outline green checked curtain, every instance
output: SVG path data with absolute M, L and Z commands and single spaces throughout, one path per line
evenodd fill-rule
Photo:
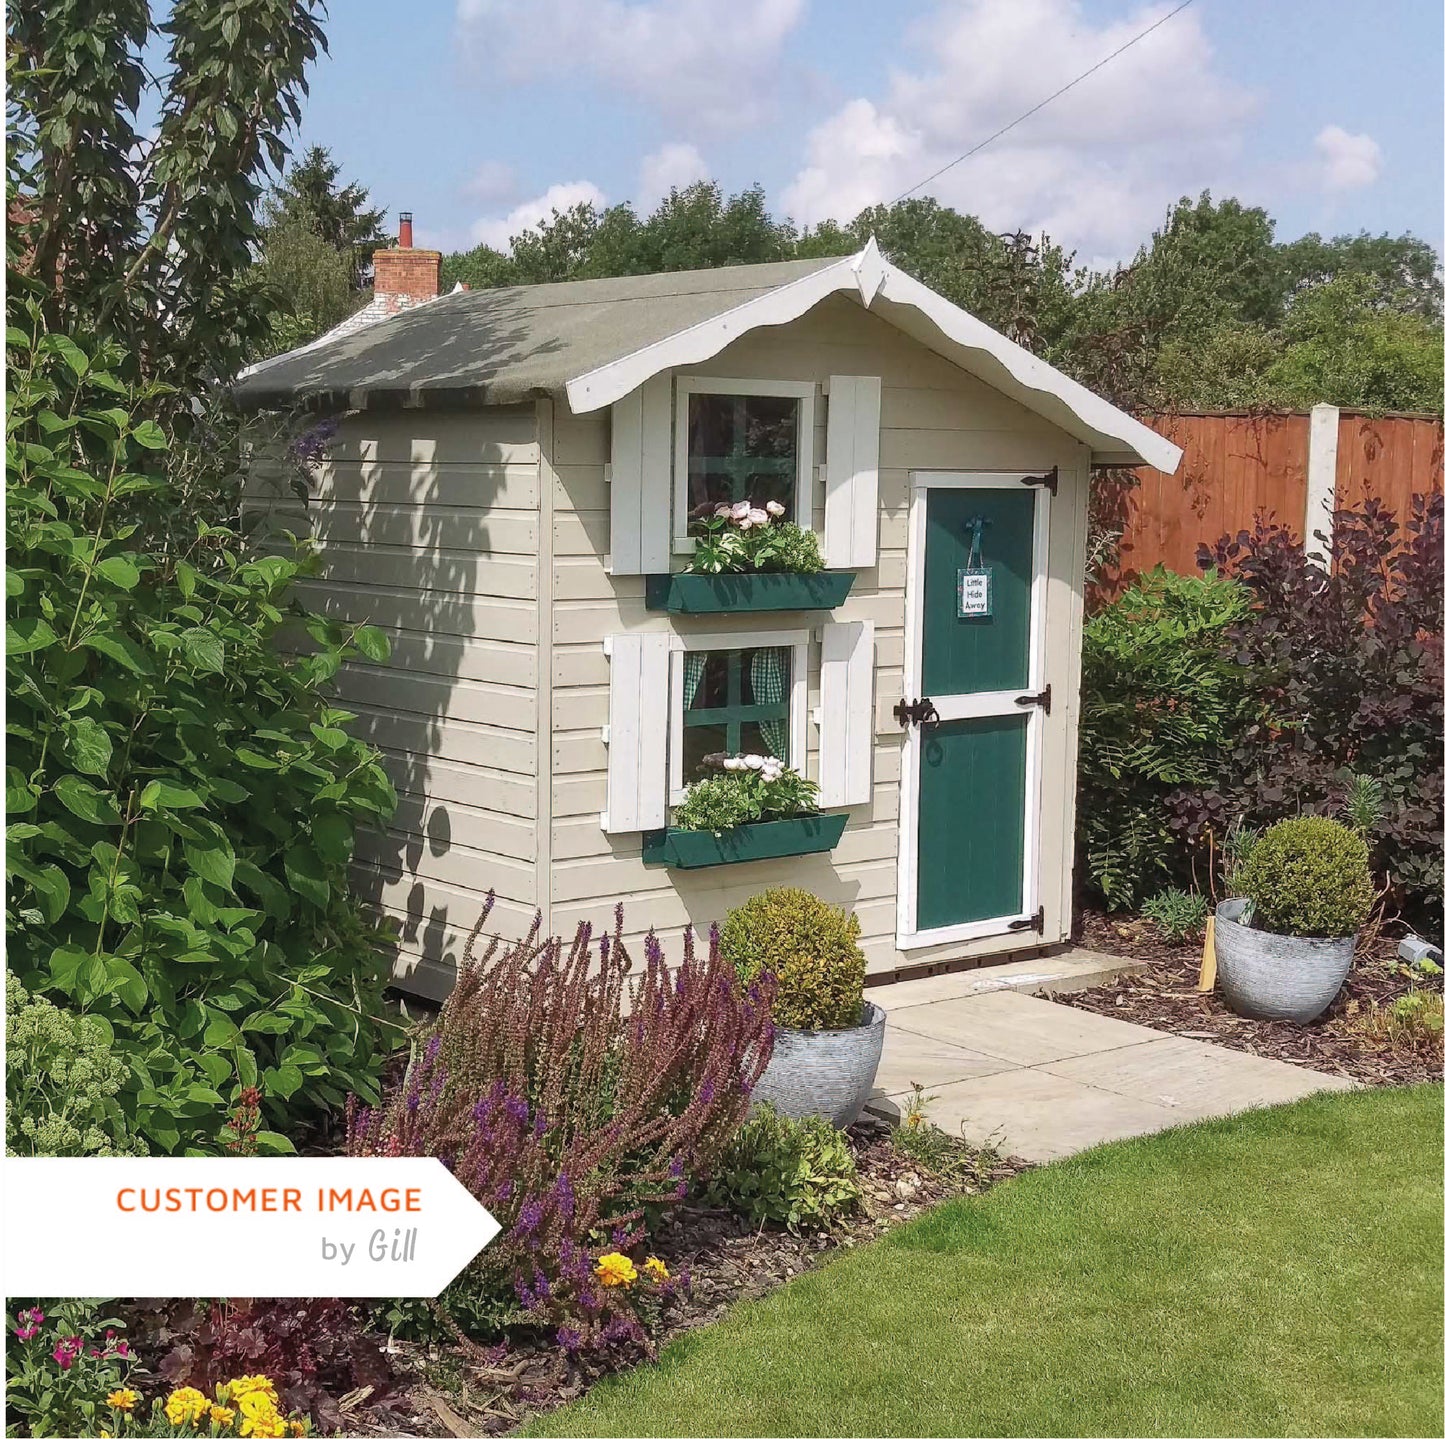
M 766 648 L 753 651 L 751 666 L 751 678 L 754 702 L 764 705 L 776 705 L 786 701 L 789 676 L 786 652 L 780 648 Z M 763 741 L 772 755 L 786 759 L 788 746 L 788 722 L 786 717 L 776 718 L 760 718 L 759 725 Z

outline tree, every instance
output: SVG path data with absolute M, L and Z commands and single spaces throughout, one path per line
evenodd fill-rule
M 193 427 L 191 400 L 207 383 L 230 375 L 264 349 L 272 331 L 272 306 L 256 268 L 256 208 L 266 174 L 279 170 L 286 156 L 285 133 L 299 120 L 306 68 L 324 46 L 320 0 L 234 0 L 219 10 L 212 0 L 176 0 L 157 25 L 147 0 L 22 0 L 10 10 L 10 181 L 25 218 L 17 227 L 27 272 L 41 283 L 51 329 L 115 339 L 127 353 L 128 378 L 163 381 L 174 389 L 160 416 L 180 441 Z M 142 138 L 140 116 L 155 111 L 160 116 L 152 139 Z
M 370 191 L 354 181 L 338 188 L 341 166 L 332 160 L 328 148 L 313 146 L 286 172 L 270 198 L 263 240 L 269 250 L 270 232 L 275 225 L 303 218 L 318 238 L 349 261 L 351 289 L 358 291 L 370 286 L 373 254 L 387 243 L 389 238 L 382 230 L 385 210 L 366 207 Z
M 1378 281 L 1377 304 L 1397 312 L 1418 315 L 1437 324 L 1441 321 L 1442 287 L 1439 258 L 1430 244 L 1408 233 L 1400 236 L 1360 234 L 1325 240 L 1314 231 L 1280 248 L 1281 268 L 1291 299 L 1298 299 L 1307 291 L 1347 275 L 1368 276 Z

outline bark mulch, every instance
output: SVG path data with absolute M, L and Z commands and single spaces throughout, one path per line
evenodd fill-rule
M 988 1188 L 1031 1166 L 953 1141 L 950 1159 L 941 1172 L 918 1163 L 894 1143 L 889 1128 L 870 1118 L 851 1129 L 862 1195 L 861 1209 L 830 1232 L 798 1236 L 771 1227 L 757 1228 L 724 1211 L 684 1205 L 666 1218 L 652 1245 L 674 1273 L 689 1272 L 690 1288 L 667 1308 L 653 1337 L 657 1348 L 683 1332 L 716 1322 L 737 1302 L 765 1294 L 843 1251 L 872 1240 L 946 1200 Z M 406 1415 L 395 1401 L 384 1413 L 369 1413 L 363 1395 L 343 1400 L 347 1434 L 413 1436 L 494 1434 L 513 1429 L 534 1414 L 577 1399 L 610 1368 L 570 1357 L 549 1341 L 514 1342 L 470 1353 L 396 1341 L 389 1347 Z
M 1384 1022 L 1389 1004 L 1406 993 L 1431 985 L 1438 994 L 1441 980 L 1412 979 L 1397 959 L 1395 938 L 1377 936 L 1363 946 L 1340 995 L 1324 1015 L 1308 1025 L 1246 1019 L 1229 1010 L 1218 991 L 1202 994 L 1197 991 L 1202 947 L 1201 942 L 1174 943 L 1163 937 L 1154 922 L 1140 917 L 1084 911 L 1075 938 L 1088 949 L 1139 959 L 1146 968 L 1084 991 L 1048 996 L 1057 1002 L 1191 1038 L 1204 1040 L 1373 1085 L 1407 1084 L 1442 1078 L 1440 1034 L 1401 1033 Z

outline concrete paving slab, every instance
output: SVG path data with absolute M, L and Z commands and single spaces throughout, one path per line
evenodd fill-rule
M 982 993 L 1006 990 L 1028 994 L 1070 992 L 1099 985 L 1116 976 L 1144 968 L 1139 961 L 1072 946 L 1056 954 L 921 978 L 872 987 L 867 991 L 868 998 L 889 1011 Z
M 1157 1031 L 1017 993 L 991 992 L 909 1008 L 889 1015 L 888 1029 L 921 1034 L 1026 1067 L 1146 1042 L 1157 1037 Z
M 874 1088 L 876 1093 L 887 1095 L 907 1095 L 916 1081 L 928 1089 L 1013 1068 L 1008 1061 L 923 1035 L 895 1029 L 891 1014 L 885 1034 L 884 1050 Z
M 972 1145 L 989 1145 L 1005 1153 L 1043 1164 L 1101 1143 L 1151 1133 L 1185 1121 L 1179 1110 L 1105 1090 L 1039 1069 L 1019 1069 L 948 1085 L 935 1090 L 936 1099 L 925 1111 L 931 1121 L 950 1134 L 962 1133 Z
M 1091 1054 L 1048 1063 L 1041 1067 L 1052 1074 L 1176 1110 L 1195 1118 L 1210 1117 L 1268 1104 L 1289 1102 L 1321 1090 L 1353 1087 L 1347 1079 L 1212 1044 L 1171 1036 L 1163 1036 L 1114 1052 Z

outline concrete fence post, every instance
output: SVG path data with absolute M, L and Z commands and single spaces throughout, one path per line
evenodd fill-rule
M 1328 404 L 1317 404 L 1311 409 L 1307 469 L 1307 484 L 1303 534 L 1306 553 L 1323 565 L 1329 566 L 1332 549 L 1338 450 L 1339 408 Z

